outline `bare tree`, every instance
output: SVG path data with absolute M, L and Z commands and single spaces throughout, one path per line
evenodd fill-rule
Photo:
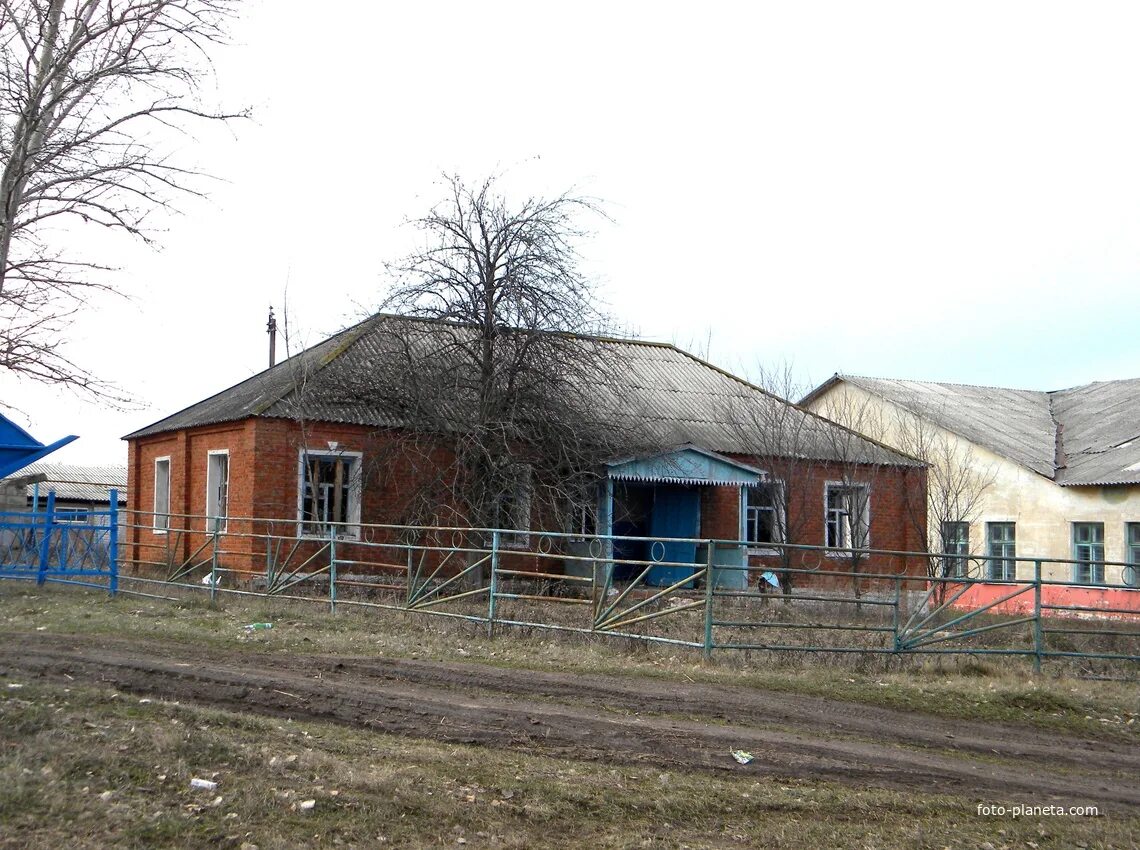
M 209 68 L 207 49 L 223 39 L 223 29 L 238 0 L 0 0 L 0 152 L 4 159 L 0 187 L 0 366 L 32 379 L 97 390 L 101 387 L 92 375 L 66 357 L 58 341 L 91 292 L 113 290 L 104 275 L 108 266 L 65 252 L 59 228 L 71 223 L 95 224 L 151 242 L 145 219 L 157 208 L 169 207 L 177 194 L 197 194 L 194 171 L 175 164 L 160 148 L 169 131 L 182 132 L 195 120 L 224 121 L 238 115 L 202 107 L 198 87 Z
M 807 389 L 797 381 L 791 363 L 772 368 L 760 366 L 754 379 L 756 384 L 774 398 L 758 400 L 753 396 L 731 400 L 727 420 L 732 423 L 738 443 L 762 463 L 770 478 L 755 492 L 748 493 L 748 520 L 757 526 L 747 532 L 753 537 L 768 537 L 772 540 L 754 540 L 759 547 L 766 542 L 778 544 L 774 549 L 782 567 L 778 574 L 784 595 L 793 594 L 796 574 L 790 571 L 805 564 L 802 552 L 788 547 L 809 542 L 804 535 L 818 497 L 810 483 L 818 464 L 820 422 L 786 400 L 801 397 Z
M 937 408 L 916 395 L 895 402 L 880 402 L 857 393 L 841 392 L 826 397 L 821 408 L 823 414 L 854 429 L 923 463 L 926 468 L 926 489 L 924 493 L 905 493 L 904 511 L 925 556 L 927 573 L 930 577 L 945 577 L 968 569 L 970 553 L 967 530 L 980 516 L 985 496 L 995 479 L 996 467 L 982 461 L 972 447 L 934 424 L 939 418 Z
M 906 510 L 908 518 L 918 529 L 920 520 L 925 520 L 926 536 L 922 538 L 927 556 L 927 570 L 930 577 L 949 577 L 969 573 L 971 549 L 968 530 L 980 517 L 985 497 L 996 477 L 996 465 L 983 462 L 969 443 L 957 439 L 933 423 L 939 418 L 932 408 L 916 397 L 894 408 L 887 432 L 882 437 L 900 450 L 927 464 L 927 495 L 925 503 L 907 503 Z M 939 597 L 944 586 L 939 584 Z
M 601 463 L 629 446 L 629 430 L 613 416 L 613 345 L 599 335 L 608 327 L 589 280 L 578 270 L 581 216 L 600 213 L 595 201 L 569 194 L 512 204 L 497 191 L 493 178 L 471 187 L 457 177 L 446 177 L 447 199 L 414 223 L 426 239 L 422 249 L 388 268 L 395 279 L 379 313 L 368 325 L 369 367 L 333 376 L 339 401 L 372 404 L 393 426 L 384 436 L 388 450 L 374 453 L 377 473 L 402 482 L 404 520 L 416 524 L 454 524 L 480 528 L 528 529 L 532 517 L 550 529 L 594 509 Z
M 882 411 L 878 405 L 850 393 L 841 393 L 827 398 L 820 414 L 844 427 L 828 429 L 826 433 L 835 479 L 825 485 L 825 545 L 844 555 L 851 578 L 853 594 L 858 600 L 862 594 L 859 576 L 869 548 L 873 545 L 870 534 L 870 516 L 872 496 L 881 476 L 882 466 L 869 448 L 869 440 L 879 440 L 884 431 Z

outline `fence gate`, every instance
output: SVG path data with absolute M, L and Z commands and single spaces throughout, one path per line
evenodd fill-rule
M 48 581 L 79 584 L 104 588 L 113 593 L 117 592 L 118 493 L 111 489 L 109 510 L 56 511 L 54 491 L 48 495 L 46 508 L 42 511 L 0 513 L 0 579 L 27 579 L 42 584 Z

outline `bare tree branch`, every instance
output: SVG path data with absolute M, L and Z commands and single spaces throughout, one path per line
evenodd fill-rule
M 598 307 L 592 284 L 578 269 L 578 243 L 586 235 L 580 217 L 601 212 L 594 201 L 568 194 L 511 204 L 497 192 L 493 178 L 471 187 L 457 177 L 447 176 L 447 199 L 413 224 L 424 234 L 424 248 L 388 268 L 395 280 L 367 335 L 372 368 L 345 374 L 326 368 L 309 391 L 309 398 L 373 408 L 393 426 L 385 436 L 389 451 L 374 463 L 374 474 L 402 481 L 403 519 L 414 524 L 461 524 L 476 528 L 524 528 L 534 519 L 550 529 L 586 507 L 594 508 L 602 461 L 631 450 L 630 423 L 614 421 L 614 406 L 605 404 L 617 359 L 603 336 L 608 321 Z
M 171 164 L 159 149 L 161 132 L 170 128 L 185 133 L 189 124 L 200 121 L 226 121 L 244 114 L 207 109 L 198 101 L 199 82 L 209 70 L 208 48 L 224 40 L 224 28 L 238 0 L 0 0 L 0 155 L 4 156 L 0 185 L 0 329 L 0 350 L 9 352 L 0 365 L 34 379 L 103 393 L 107 388 L 61 354 L 60 339 L 84 303 L 82 290 L 116 291 L 110 284 L 96 282 L 108 267 L 81 259 L 63 260 L 45 226 L 55 221 L 95 224 L 131 234 L 151 244 L 146 219 L 155 209 L 171 208 L 173 195 L 201 195 L 195 179 L 205 175 Z

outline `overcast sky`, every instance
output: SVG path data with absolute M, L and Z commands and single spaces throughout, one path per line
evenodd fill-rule
M 292 346 L 317 341 L 372 308 L 384 293 L 383 261 L 406 253 L 414 237 L 403 220 L 424 212 L 440 197 L 439 173 L 456 172 L 474 181 L 499 170 L 513 195 L 556 193 L 571 187 L 604 200 L 613 222 L 599 221 L 584 254 L 616 319 L 639 336 L 678 343 L 735 372 L 791 360 L 802 382 L 819 382 L 837 372 L 1055 390 L 1094 380 L 1140 376 L 1140 90 L 1140 4 L 1011 3 L 660 3 L 345 2 L 323 8 L 296 0 L 251 2 L 233 29 L 233 46 L 216 53 L 217 77 L 207 96 L 254 109 L 254 120 L 188 140 L 177 155 L 219 177 L 208 202 L 184 203 L 183 215 L 162 221 L 164 250 L 156 253 L 99 233 L 83 241 L 100 259 L 123 267 L 117 279 L 130 301 L 100 301 L 78 319 L 70 354 L 138 400 L 126 411 L 0 378 L 0 399 L 20 409 L 11 415 L 42 441 L 80 434 L 57 460 L 125 463 L 127 447 L 116 439 L 264 369 L 267 308 L 289 313 Z

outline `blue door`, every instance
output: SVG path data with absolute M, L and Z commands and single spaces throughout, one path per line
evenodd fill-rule
M 662 538 L 661 544 L 655 543 L 651 545 L 650 558 L 666 562 L 677 562 L 692 564 L 696 557 L 697 542 L 675 541 L 666 538 L 696 538 L 699 533 L 700 511 L 700 496 L 697 488 L 672 485 L 657 485 L 654 490 L 654 498 L 650 523 L 650 537 Z M 695 566 L 662 566 L 652 568 L 646 576 L 646 583 L 655 586 L 669 586 L 693 574 Z

